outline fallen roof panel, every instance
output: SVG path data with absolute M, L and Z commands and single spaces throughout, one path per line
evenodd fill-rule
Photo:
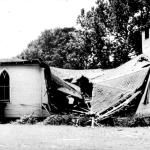
M 139 71 L 134 72 L 134 73 L 119 77 L 119 78 L 109 80 L 105 82 L 97 83 L 99 84 L 94 84 L 92 99 L 91 104 L 91 108 L 94 113 L 99 113 L 99 114 L 112 107 L 121 101 L 125 99 L 127 99 L 131 96 L 138 90 L 143 90 L 141 89 L 140 89 L 144 84 L 148 78 L 149 74 L 149 67 L 142 69 Z

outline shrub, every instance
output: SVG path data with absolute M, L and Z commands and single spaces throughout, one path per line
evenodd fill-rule
M 112 126 L 128 127 L 139 127 L 150 126 L 150 117 L 139 117 L 135 116 L 133 117 L 117 117 L 108 119 L 101 122 L 102 124 Z M 112 121 L 109 121 L 110 120 Z
M 87 116 L 83 115 L 85 116 L 80 116 L 78 119 L 78 125 L 81 126 L 87 126 L 91 125 L 91 118 Z
M 33 124 L 37 123 L 38 119 L 37 121 L 37 118 L 32 115 L 25 115 L 21 117 L 19 118 L 21 119 L 16 120 L 16 123 L 21 124 Z
M 72 125 L 73 124 L 72 120 L 73 116 L 71 115 L 63 115 L 55 114 L 57 115 L 52 115 L 48 117 L 44 120 L 44 125 Z
M 133 117 L 135 118 L 131 118 L 133 119 L 129 121 L 129 126 L 131 127 L 135 127 L 139 126 L 142 127 L 146 126 L 150 126 L 150 117 Z
M 66 115 L 54 114 L 56 115 L 52 115 L 48 117 L 44 120 L 44 124 L 47 125 L 72 125 L 81 126 L 85 126 L 89 125 L 91 121 L 90 117 L 86 116 L 87 115 L 83 115 L 81 116 L 72 114 Z

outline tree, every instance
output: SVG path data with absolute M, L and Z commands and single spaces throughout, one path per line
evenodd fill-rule
M 92 51 L 88 51 L 88 47 L 90 43 L 90 38 L 88 42 L 87 40 L 88 40 L 82 31 L 78 30 L 78 31 L 72 33 L 72 39 L 70 39 L 66 46 L 67 58 L 67 64 L 70 64 L 70 67 L 76 69 L 88 69 L 90 64 L 90 60 L 89 59 L 91 52 Z M 66 68 L 65 66 L 64 68 Z
M 56 28 L 58 29 L 50 30 L 46 30 L 43 32 L 41 34 L 37 39 L 28 44 L 28 47 L 17 57 L 23 58 L 28 60 L 33 59 L 40 58 L 47 62 L 49 65 L 62 68 L 66 63 L 67 58 L 66 57 L 67 54 L 66 49 L 66 45 L 71 38 L 71 32 L 74 32 L 75 28 L 66 28 L 60 29 L 62 28 Z
M 80 29 L 78 30 L 74 28 L 59 28 L 42 32 L 40 36 L 35 40 L 30 43 L 27 48 L 18 56 L 25 59 L 31 59 L 40 58 L 47 62 L 51 66 L 63 68 L 81 69 L 98 68 L 112 68 L 116 67 L 129 60 L 131 56 L 140 54 L 141 52 L 139 43 L 140 39 L 140 32 L 141 28 L 149 23 L 150 15 L 150 0 L 98 0 L 96 2 L 96 6 L 91 8 L 87 13 L 83 8 L 80 14 L 77 19 L 77 23 L 80 25 Z
M 89 68 L 90 64 L 90 62 L 91 50 L 89 46 L 91 42 L 90 41 L 90 37 L 89 39 L 88 34 L 84 35 L 86 34 L 80 30 L 76 30 L 75 28 L 62 28 L 64 29 L 58 28 L 60 29 L 48 30 L 47 30 L 41 33 L 41 37 L 40 35 L 37 40 L 33 41 L 29 44 L 27 49 L 22 52 L 22 53 L 19 57 L 30 60 L 31 59 L 41 58 L 51 66 L 53 66 L 63 68 L 81 69 L 85 69 Z
M 124 45 L 120 45 L 121 41 L 122 42 L 120 37 L 124 38 L 125 33 L 124 29 L 125 27 L 125 23 L 117 25 L 117 19 L 119 23 L 119 20 L 122 18 L 117 16 L 117 14 L 112 6 L 111 3 L 107 2 L 103 0 L 97 0 L 96 4 L 97 4 L 95 8 L 91 8 L 91 10 L 85 13 L 84 9 L 82 9 L 81 13 L 78 18 L 78 22 L 81 26 L 82 29 L 85 34 L 90 40 L 91 42 L 88 48 L 90 49 L 91 53 L 93 56 L 92 64 L 91 64 L 90 68 L 110 68 L 115 67 L 128 60 L 129 60 L 127 50 L 128 52 L 128 49 L 126 39 L 123 39 L 124 43 L 121 43 Z M 122 48 L 125 48 L 125 51 L 121 51 Z M 110 58 L 111 57 L 113 57 L 113 62 Z M 124 57 L 125 61 L 121 61 L 124 59 L 121 57 Z M 120 58 L 120 63 L 118 58 L 116 57 Z M 117 60 L 116 64 L 114 61 Z M 115 6 L 117 6 L 116 4 L 115 2 Z M 123 11 L 122 9 L 119 10 Z M 112 38 L 113 40 L 110 39 Z
M 150 2 L 147 0 L 141 1 L 143 0 L 111 0 L 107 1 L 101 0 L 97 0 L 95 8 L 91 8 L 91 10 L 85 13 L 84 8 L 81 12 L 81 13 L 78 18 L 78 22 L 81 26 L 82 30 L 90 36 L 88 36 L 91 40 L 91 50 L 94 54 L 94 64 L 93 68 L 99 67 L 101 68 L 105 68 L 116 67 L 125 62 L 129 60 L 132 55 L 140 54 L 139 45 L 140 37 L 140 27 L 146 25 L 149 20 L 149 7 Z M 137 20 L 136 15 L 140 12 L 141 14 L 139 20 L 138 18 Z M 132 17 L 134 21 L 130 21 L 131 16 Z M 134 38 L 135 36 L 139 38 Z

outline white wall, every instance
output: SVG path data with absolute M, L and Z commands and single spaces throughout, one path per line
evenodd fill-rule
M 147 39 L 145 39 L 145 31 L 142 31 L 142 50 L 143 54 L 147 55 L 147 57 L 148 55 L 150 59 L 150 37 Z M 149 37 L 150 35 L 150 28 L 149 30 Z
M 20 66 L 17 65 L 13 66 L 0 66 L 0 72 L 4 70 L 5 68 L 8 73 L 10 78 L 10 102 L 14 104 L 38 104 L 42 102 L 44 100 L 46 103 L 47 99 L 47 95 L 44 93 L 46 92 L 44 76 L 44 70 L 37 65 L 28 65 Z
M 30 114 L 31 114 L 33 111 L 35 116 L 42 116 L 47 115 L 44 110 L 41 109 L 41 107 L 42 103 L 46 103 L 48 102 L 48 98 L 47 98 L 45 81 L 44 76 L 44 69 L 39 67 L 38 65 L 25 65 L 17 66 L 19 65 L 16 65 L 12 66 L 0 66 L 0 74 L 4 69 L 8 72 L 10 79 L 10 104 L 9 101 L 4 109 L 4 114 L 0 114 L 0 116 L 2 115 L 5 117 L 19 117 L 23 115 Z

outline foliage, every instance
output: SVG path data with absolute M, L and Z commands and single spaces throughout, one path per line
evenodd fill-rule
M 78 119 L 78 125 L 80 126 L 84 126 L 82 127 L 86 126 L 90 126 L 91 124 L 91 118 L 89 116 L 83 115 L 84 116 L 80 116 Z
M 110 118 L 102 122 L 100 122 L 101 124 L 109 126 L 113 126 L 126 127 L 141 127 L 150 126 L 150 117 L 146 117 L 142 116 L 138 117 L 139 116 L 136 116 L 132 117 L 122 117 L 122 118 L 120 117 Z
M 91 121 L 90 117 L 85 115 L 80 115 L 82 116 L 78 115 L 70 114 L 62 115 L 58 114 L 54 114 L 48 117 L 44 120 L 44 125 L 72 125 L 81 126 L 85 126 L 90 125 Z
M 17 57 L 29 60 L 33 59 L 37 59 L 40 58 L 45 61 L 50 65 L 64 68 L 64 64 L 65 66 L 67 62 L 66 57 L 67 56 L 66 45 L 72 37 L 71 32 L 72 32 L 76 29 L 72 28 L 66 28 L 60 29 L 62 28 L 56 28 L 58 29 L 50 30 L 46 30 L 43 32 L 41 34 L 38 38 L 39 39 L 35 40 L 28 44 L 28 47 Z
M 44 124 L 47 125 L 72 125 L 73 124 L 72 120 L 73 116 L 71 115 L 66 115 L 54 114 L 56 115 L 52 115 L 48 117 L 44 120 Z
M 62 68 L 82 69 L 97 68 L 112 68 L 116 67 L 129 60 L 133 55 L 137 55 L 141 53 L 140 46 L 140 33 L 141 27 L 146 25 L 149 23 L 150 13 L 150 0 L 96 0 L 96 6 L 91 8 L 87 13 L 83 8 L 80 14 L 77 19 L 77 23 L 80 25 L 80 29 L 70 28 L 59 28 L 51 30 L 46 30 L 35 40 L 28 44 L 28 47 L 17 57 L 30 60 L 33 59 L 40 58 L 48 63 L 49 65 Z
M 88 44 L 85 43 L 85 36 L 83 32 L 79 30 L 78 30 L 72 33 L 72 39 L 70 39 L 66 46 L 67 56 L 66 55 L 67 60 L 67 64 L 70 64 L 70 68 L 79 69 L 84 69 L 88 68 L 89 61 L 88 56 L 89 58 L 90 53 L 87 48 L 86 50 L 85 47 L 85 46 L 88 47 Z M 90 44 L 90 41 L 89 42 Z
M 143 26 L 145 26 L 150 23 L 149 22 L 150 20 L 149 21 L 150 15 L 149 17 L 150 11 L 150 2 L 147 0 L 110 0 L 110 4 L 112 5 L 113 11 L 116 17 L 114 18 L 116 32 L 120 34 L 123 38 L 127 40 L 130 50 L 130 53 L 138 55 L 141 54 L 142 50 L 141 49 L 141 41 L 140 32 Z
M 90 57 L 91 63 L 89 64 L 89 68 L 99 68 L 99 67 L 103 68 L 107 68 L 109 63 L 109 56 L 110 50 L 109 52 L 107 45 L 106 47 L 106 42 L 105 38 L 108 34 L 109 35 L 111 29 L 112 23 L 111 18 L 112 20 L 111 14 L 111 10 L 108 4 L 104 2 L 101 1 L 100 4 L 98 1 L 97 4 L 98 5 L 95 9 L 94 7 L 89 11 L 85 13 L 84 9 L 82 9 L 81 13 L 78 17 L 78 24 L 80 24 L 82 28 L 82 31 L 85 36 L 85 45 L 88 45 L 88 47 L 85 47 L 85 50 L 90 52 Z
M 21 117 L 19 118 L 21 119 L 16 120 L 16 123 L 21 124 L 34 124 L 38 122 L 37 118 L 32 115 L 25 115 Z
M 101 0 L 97 0 L 95 8 L 91 8 L 91 10 L 85 13 L 85 12 L 86 11 L 82 10 L 80 15 L 78 18 L 78 22 L 81 26 L 84 32 L 85 32 L 93 36 L 89 36 L 91 40 L 91 49 L 93 49 L 94 56 L 93 65 L 94 63 L 94 68 L 98 67 L 103 68 L 109 68 L 116 67 L 125 62 L 129 60 L 132 55 L 138 54 L 142 51 L 139 50 L 140 45 L 138 44 L 140 43 L 138 38 L 134 38 L 136 35 L 136 37 L 140 37 L 139 33 L 140 29 L 141 26 L 146 25 L 149 20 L 149 2 L 146 0 L 142 1 L 138 0 L 130 1 L 132 0 L 113 0 L 107 1 Z M 139 21 L 135 21 L 136 20 L 137 20 L 137 15 L 140 11 L 141 13 L 139 20 Z M 132 17 L 134 21 L 131 21 L 130 20 Z M 136 29 L 136 26 L 138 26 L 139 30 Z

